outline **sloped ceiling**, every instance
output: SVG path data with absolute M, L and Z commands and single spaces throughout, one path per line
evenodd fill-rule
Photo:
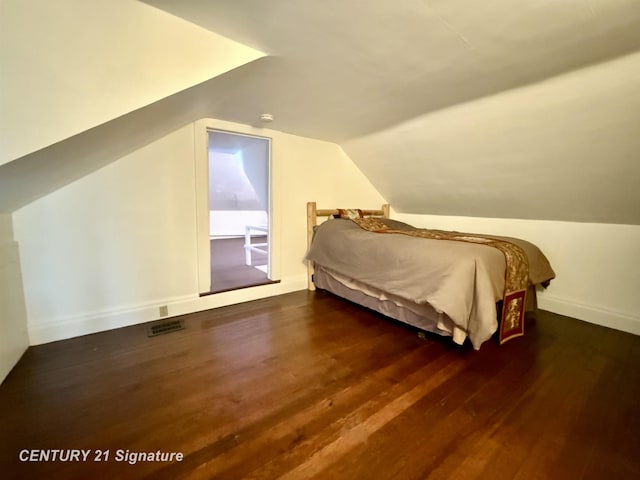
M 261 57 L 263 53 L 139 2 L 131 0 L 58 0 L 54 2 L 47 0 L 2 0 L 0 20 L 0 63 L 2 70 L 0 81 L 0 132 L 1 136 L 0 165 L 70 137 L 164 98 Z
M 388 201 L 410 212 L 429 212 L 434 214 L 533 219 L 542 219 L 602 223 L 640 224 L 640 52 L 538 83 L 417 117 L 380 132 L 347 142 L 344 148 Z
M 640 3 L 636 0 L 585 0 L 514 2 L 510 0 L 406 0 L 394 2 L 346 1 L 197 1 L 147 0 L 154 5 L 281 59 L 258 74 L 244 77 L 217 115 L 248 124 L 256 116 L 256 105 L 276 115 L 275 129 L 339 142 L 373 184 L 398 212 L 613 223 L 640 224 L 640 134 L 640 55 Z
M 54 2 L 47 0 L 1 0 L 0 9 L 0 212 L 11 212 L 67 184 L 180 127 L 206 115 L 206 102 L 200 101 L 209 80 L 264 57 L 263 53 L 136 0 L 58 0 Z
M 35 200 L 95 171 L 172 132 L 199 119 L 210 116 L 218 102 L 225 102 L 217 93 L 221 89 L 232 88 L 233 79 L 244 72 L 248 65 L 233 70 L 230 74 L 217 77 L 182 91 L 59 142 L 0 166 L 0 212 L 12 212 Z M 257 63 L 268 62 L 270 58 L 260 58 Z
M 211 2 L 196 0 L 144 0 L 227 37 L 283 59 L 272 71 L 242 78 L 242 86 L 234 94 L 234 105 L 220 113 L 246 122 L 254 119 L 256 104 L 277 114 L 278 127 L 301 135 L 331 140 L 338 143 L 392 126 L 410 118 L 538 81 L 636 51 L 640 45 L 640 3 L 636 0 L 583 0 L 514 2 L 510 0 L 403 0 L 392 2 L 373 2 L 365 0 L 290 1 L 286 0 L 218 0 Z
M 640 146 L 635 133 L 640 122 L 638 87 L 640 36 L 640 3 L 636 0 L 583 0 L 514 2 L 510 0 L 400 0 L 395 2 L 286 0 L 180 0 L 150 0 L 146 3 L 270 56 L 236 69 L 122 117 L 132 122 L 148 108 L 164 113 L 163 127 L 198 114 L 254 125 L 260 112 L 270 112 L 277 118 L 270 128 L 339 143 L 385 197 L 399 212 L 640 224 L 640 194 L 634 186 L 640 182 Z M 60 159 L 70 152 L 74 138 L 59 144 Z M 112 139 L 132 148 L 135 142 L 116 132 Z M 117 31 L 101 31 L 107 43 L 118 37 Z M 128 130 L 101 126 L 109 131 Z M 37 187 L 31 197 L 44 191 Z

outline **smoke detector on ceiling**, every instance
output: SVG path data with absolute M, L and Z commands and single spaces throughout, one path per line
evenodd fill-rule
M 268 113 L 262 113 L 259 118 L 260 118 L 260 121 L 264 123 L 269 123 L 273 122 L 274 118 L 274 117 L 272 114 Z

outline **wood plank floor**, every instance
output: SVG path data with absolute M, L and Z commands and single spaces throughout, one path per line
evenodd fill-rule
M 30 348 L 0 388 L 0 478 L 220 479 L 470 479 L 609 479 L 640 478 L 640 338 L 545 312 L 528 319 L 526 336 L 501 346 L 489 341 L 478 351 L 453 345 L 448 339 L 437 337 L 418 338 L 416 332 L 324 292 L 301 292 L 185 316 L 186 330 L 148 339 L 145 325 L 141 325 Z M 86 462 L 20 462 L 20 456 L 48 449 L 91 449 Z M 180 452 L 185 456 L 181 462 L 116 462 L 117 450 L 136 452 Z M 96 449 L 111 452 L 108 461 L 95 462 Z

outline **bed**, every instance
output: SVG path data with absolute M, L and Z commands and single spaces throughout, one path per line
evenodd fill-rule
M 521 239 L 435 230 L 420 229 L 390 218 L 390 205 L 384 205 L 378 210 L 317 209 L 314 201 L 307 204 L 308 268 L 308 285 L 310 290 L 320 288 L 387 316 L 426 331 L 452 337 L 455 343 L 462 344 L 468 339 L 476 350 L 495 334 L 501 343 L 524 334 L 524 313 L 537 309 L 536 288 L 546 287 L 555 275 L 547 259 L 538 247 Z M 318 223 L 324 217 L 330 220 Z

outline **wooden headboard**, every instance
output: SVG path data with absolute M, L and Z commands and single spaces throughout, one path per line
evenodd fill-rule
M 338 209 L 317 209 L 316 202 L 307 202 L 307 250 L 310 246 L 313 238 L 314 228 L 317 224 L 319 218 L 333 217 L 340 214 Z M 385 218 L 389 218 L 390 214 L 390 204 L 383 204 L 381 210 L 369 210 L 361 209 L 364 216 L 379 216 Z M 307 260 L 308 280 L 308 288 L 311 292 L 315 290 L 315 286 L 313 282 L 313 262 Z

